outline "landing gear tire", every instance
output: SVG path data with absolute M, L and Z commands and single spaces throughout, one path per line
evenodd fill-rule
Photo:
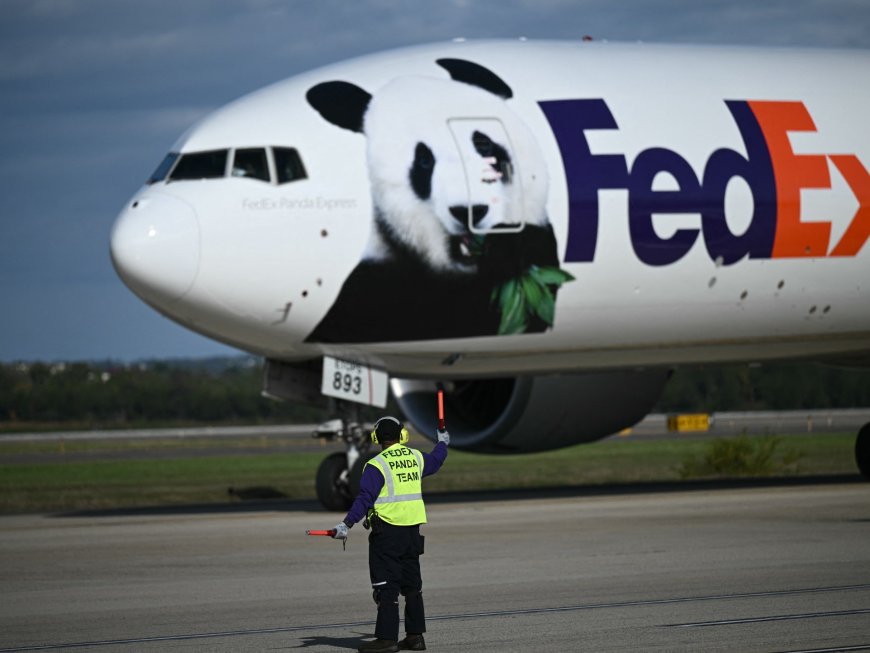
M 342 442 L 345 446 L 345 452 L 335 452 L 323 460 L 317 472 L 315 484 L 318 499 L 325 509 L 332 511 L 347 511 L 359 491 L 363 467 L 372 455 L 369 451 L 371 444 L 370 434 L 372 425 L 364 425 L 361 420 L 359 404 L 341 400 L 334 400 L 331 404 L 334 417 L 318 426 L 311 436 L 322 440 Z
M 316 479 L 316 492 L 318 499 L 327 510 L 334 511 L 346 511 L 350 506 L 352 501 L 348 490 L 346 470 L 347 466 L 347 455 L 343 452 L 335 452 L 324 459 L 317 470 Z
M 362 473 L 367 462 L 377 454 L 373 453 L 367 453 L 360 456 L 349 473 L 348 478 L 349 488 L 351 497 L 355 498 L 359 494 Z
M 860 472 L 866 479 L 870 480 L 870 423 L 863 426 L 858 433 L 856 440 L 855 451 L 855 459 Z

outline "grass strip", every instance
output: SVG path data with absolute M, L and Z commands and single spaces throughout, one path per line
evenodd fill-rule
M 175 505 L 228 502 L 228 488 L 270 488 L 292 499 L 315 499 L 314 477 L 325 452 L 272 453 L 210 456 L 157 460 L 74 461 L 0 464 L 0 513 L 43 512 L 162 505 Z M 714 439 L 623 441 L 613 438 L 602 441 L 539 454 L 493 456 L 452 451 L 443 472 L 426 480 L 425 490 L 431 492 L 570 486 L 681 480 L 689 461 L 700 460 L 708 453 Z M 855 473 L 853 434 L 806 434 L 779 438 L 773 453 L 772 475 L 782 476 Z M 769 446 L 770 436 L 746 437 L 753 446 Z M 729 477 L 729 470 L 713 475 L 699 473 L 688 478 Z

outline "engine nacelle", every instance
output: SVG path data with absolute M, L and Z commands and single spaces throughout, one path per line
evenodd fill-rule
M 643 369 L 556 375 L 549 376 L 463 380 L 445 383 L 445 413 L 451 448 L 486 453 L 520 453 L 551 450 L 600 439 L 633 425 L 647 415 L 657 401 L 670 374 L 669 369 Z M 434 440 L 437 421 L 436 382 L 393 378 L 390 386 L 405 417 L 422 435 Z

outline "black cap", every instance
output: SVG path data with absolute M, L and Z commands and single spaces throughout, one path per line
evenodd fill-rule
M 377 436 L 379 442 L 393 441 L 400 442 L 402 426 L 395 418 L 386 417 L 379 420 L 375 429 Z

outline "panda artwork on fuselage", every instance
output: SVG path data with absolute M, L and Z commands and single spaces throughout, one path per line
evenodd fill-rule
M 339 127 L 364 134 L 367 140 L 367 162 L 374 209 L 372 230 L 361 260 L 345 281 L 332 307 L 306 339 L 310 342 L 348 343 L 445 339 L 545 331 L 553 325 L 557 287 L 573 277 L 558 268 L 557 243 L 546 213 L 548 177 L 543 156 L 529 128 L 507 107 L 513 91 L 487 68 L 464 60 L 441 59 L 436 62 L 450 73 L 451 79 L 419 76 L 396 77 L 372 95 L 348 81 L 325 82 L 308 89 L 307 100 L 325 119 Z

